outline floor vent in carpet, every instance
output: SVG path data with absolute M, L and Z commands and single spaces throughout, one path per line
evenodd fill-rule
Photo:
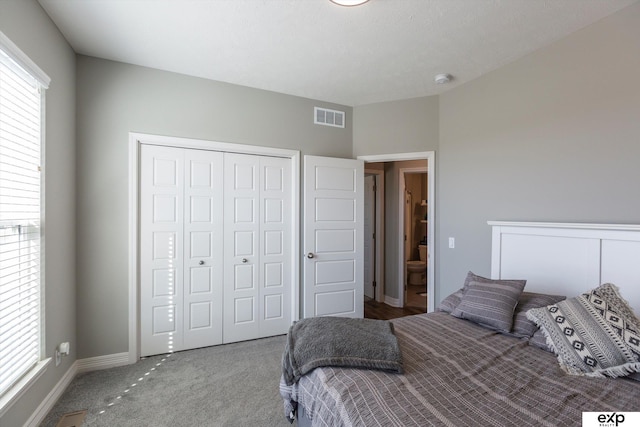
M 87 413 L 86 410 L 77 411 L 65 414 L 62 416 L 56 425 L 56 427 L 80 427 L 84 420 Z

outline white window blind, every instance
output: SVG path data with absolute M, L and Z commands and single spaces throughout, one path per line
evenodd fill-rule
M 44 88 L 36 78 L 22 66 L 14 51 L 8 51 L 0 43 L 0 397 L 40 361 L 41 357 L 41 181 L 42 103 Z

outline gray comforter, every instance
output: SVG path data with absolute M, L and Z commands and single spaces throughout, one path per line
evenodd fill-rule
M 318 317 L 303 319 L 296 322 L 290 327 L 287 338 L 287 342 L 282 360 L 283 377 L 286 384 L 291 385 L 298 381 L 302 376 L 319 366 L 331 366 L 376 369 L 398 373 L 402 373 L 402 359 L 400 349 L 391 322 L 382 320 L 342 318 L 336 317 Z
M 582 411 L 640 411 L 640 382 L 624 378 L 591 378 L 566 375 L 560 368 L 555 355 L 528 345 L 526 340 L 505 336 L 467 321 L 455 318 L 445 313 L 432 313 L 393 320 L 395 332 L 402 350 L 404 375 L 392 375 L 385 372 L 331 367 L 318 368 L 303 377 L 293 386 L 283 388 L 286 395 L 303 407 L 315 426 L 489 426 L 580 426 Z
M 282 360 L 282 369 L 281 390 L 283 397 L 291 394 L 291 387 L 295 385 L 301 377 L 318 367 L 327 366 L 372 369 L 395 373 L 403 373 L 401 351 L 391 322 L 382 320 L 342 318 L 336 317 L 317 317 L 304 319 L 296 322 L 290 327 Z M 295 414 L 295 400 L 289 399 L 289 405 L 285 407 L 287 416 L 291 421 Z

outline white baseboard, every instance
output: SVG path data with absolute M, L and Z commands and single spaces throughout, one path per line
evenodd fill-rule
M 35 427 L 39 426 L 75 377 L 77 373 L 77 365 L 78 361 L 75 361 L 36 409 L 29 419 L 24 424 L 25 427 Z
M 384 303 L 393 307 L 402 307 L 402 306 L 399 299 L 395 298 L 385 295 L 385 298 Z
M 76 360 L 45 398 L 24 425 L 24 427 L 35 427 L 39 426 L 77 374 L 92 371 L 110 368 L 130 364 L 128 352 L 114 354 Z
M 80 359 L 76 361 L 77 367 L 77 373 L 81 373 L 86 372 L 111 368 L 130 364 L 129 356 L 128 352 L 114 354 L 94 357 L 90 358 Z

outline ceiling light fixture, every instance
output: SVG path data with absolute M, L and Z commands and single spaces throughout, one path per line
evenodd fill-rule
M 329 0 L 332 2 L 338 5 L 343 6 L 356 6 L 361 5 L 365 3 L 370 0 Z
M 444 74 L 437 74 L 434 78 L 436 84 L 445 84 L 451 81 L 452 77 L 450 74 L 442 73 Z

